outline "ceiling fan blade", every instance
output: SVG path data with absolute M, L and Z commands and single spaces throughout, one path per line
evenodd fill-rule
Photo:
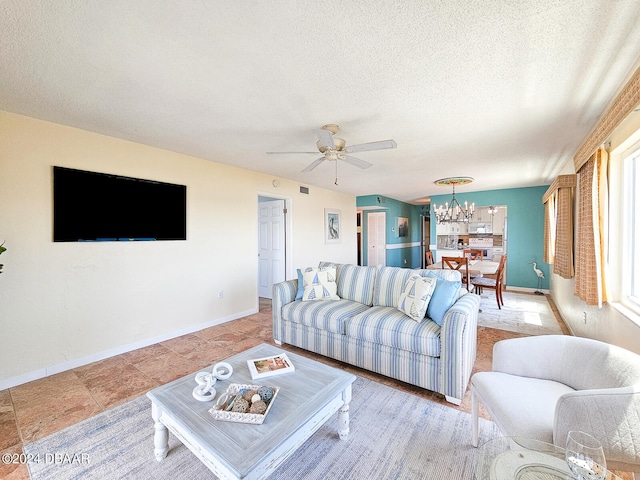
M 389 140 L 379 141 L 361 144 L 349 146 L 346 147 L 343 151 L 347 153 L 386 149 L 392 149 L 397 147 L 396 142 L 392 139 Z
M 323 157 L 319 158 L 313 162 L 304 169 L 303 168 L 302 172 L 308 172 L 312 170 L 325 160 L 325 159 L 324 155 Z
M 346 162 L 357 167 L 364 169 L 371 167 L 373 164 L 355 157 L 347 155 L 345 155 L 343 159 Z
M 302 152 L 288 151 L 286 152 L 266 152 L 266 154 L 312 154 L 316 155 L 320 152 Z
M 319 140 L 321 145 L 326 148 L 332 149 L 336 148 L 333 140 L 333 135 L 330 131 L 320 129 L 316 129 L 315 132 Z

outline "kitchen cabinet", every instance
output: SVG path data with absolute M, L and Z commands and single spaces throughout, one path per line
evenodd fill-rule
M 478 207 L 474 213 L 473 222 L 478 223 L 486 222 L 491 220 L 490 216 L 488 213 L 488 208 L 484 207 Z
M 495 235 L 503 235 L 504 231 L 506 216 L 506 207 L 499 207 L 496 214 L 493 215 L 493 219 L 492 223 L 493 233 Z
M 450 224 L 446 223 L 441 223 L 436 225 L 436 234 L 439 235 L 449 235 L 450 233 Z
M 458 234 L 467 233 L 467 224 L 463 223 L 453 223 L 451 224 L 450 225 L 450 234 Z
M 492 250 L 492 260 L 495 261 L 500 261 L 501 258 L 504 253 L 504 248 L 502 247 L 494 247 Z
M 444 223 L 442 224 L 437 224 L 436 229 L 436 235 L 453 235 L 468 234 L 468 223 Z
M 468 232 L 468 224 L 466 223 L 455 223 L 457 224 L 452 224 L 452 232 L 450 233 L 461 234 L 467 234 Z

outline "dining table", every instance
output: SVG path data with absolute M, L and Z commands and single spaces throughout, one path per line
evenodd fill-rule
M 469 275 L 492 275 L 496 274 L 499 266 L 499 262 L 492 261 L 486 260 L 469 260 Z M 450 268 L 442 261 L 440 261 L 428 266 L 427 265 L 427 269 L 433 270 L 448 269 Z M 460 269 L 461 273 L 465 274 L 464 273 L 465 268 L 463 265 Z

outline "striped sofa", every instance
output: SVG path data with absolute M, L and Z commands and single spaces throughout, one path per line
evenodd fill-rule
M 337 292 L 340 299 L 329 301 L 305 301 L 295 300 L 298 287 L 298 279 L 274 284 L 272 301 L 273 309 L 273 336 L 277 344 L 287 343 L 362 368 L 430 390 L 440 393 L 450 402 L 459 405 L 465 393 L 476 356 L 477 338 L 477 321 L 480 297 L 462 290 L 459 297 L 447 311 L 440 326 L 429 318 L 416 322 L 397 309 L 399 298 L 406 281 L 412 275 L 433 276 L 445 280 L 460 280 L 460 272 L 449 270 L 416 270 L 387 266 L 369 267 L 329 264 L 323 261 L 320 266 L 337 265 Z

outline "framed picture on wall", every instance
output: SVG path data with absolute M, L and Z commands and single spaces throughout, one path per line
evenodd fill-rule
M 397 233 L 398 237 L 408 237 L 409 235 L 409 219 L 405 217 L 397 217 Z
M 324 212 L 325 222 L 325 229 L 324 227 L 325 235 L 325 244 L 336 244 L 341 243 L 341 214 L 340 210 L 330 209 L 325 208 Z

